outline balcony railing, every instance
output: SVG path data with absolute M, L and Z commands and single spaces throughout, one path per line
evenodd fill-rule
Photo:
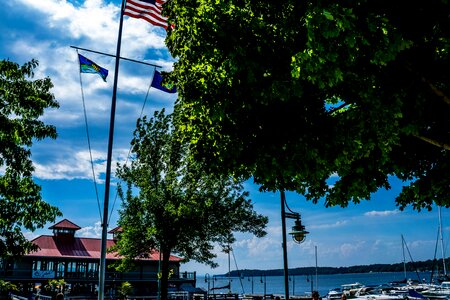
M 99 277 L 97 272 L 66 272 L 63 274 L 58 274 L 53 278 L 33 278 L 31 270 L 21 269 L 16 269 L 12 271 L 0 271 L 0 278 L 7 280 L 32 279 L 40 280 L 60 278 L 66 279 L 75 279 L 83 281 L 97 281 Z M 109 281 L 117 280 L 122 281 L 157 281 L 158 277 L 156 272 L 128 272 L 124 273 L 118 272 L 105 272 L 105 279 Z M 183 281 L 196 281 L 196 272 L 183 272 L 178 274 L 173 274 L 168 281 L 178 282 Z

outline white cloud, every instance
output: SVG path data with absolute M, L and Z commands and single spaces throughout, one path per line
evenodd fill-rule
M 89 151 L 87 150 L 81 150 L 83 151 L 73 152 L 69 158 L 65 156 L 42 164 L 34 162 L 35 170 L 34 174 L 37 178 L 53 180 L 60 179 L 66 179 L 70 180 L 75 179 L 84 179 L 93 180 L 92 168 Z M 106 169 L 106 153 L 93 150 L 92 153 L 92 157 L 95 175 L 97 183 L 103 183 L 103 180 L 100 179 L 101 175 L 105 173 Z M 123 164 L 126 161 L 128 150 L 123 149 L 114 153 L 113 161 L 111 164 L 113 174 L 118 161 Z
M 272 252 L 275 247 L 279 245 L 279 241 L 276 240 L 270 237 L 266 237 L 262 238 L 252 237 L 253 238 L 238 241 L 234 244 L 234 248 L 239 249 L 245 249 L 246 253 L 246 256 L 264 258 L 270 258 Z
M 34 239 L 40 235 L 36 234 L 36 232 L 26 231 L 28 232 L 23 232 L 24 237 L 28 240 L 29 240 L 29 241 Z
M 76 153 L 70 158 L 65 157 L 60 160 L 53 160 L 44 164 L 34 163 L 35 167 L 35 176 L 41 179 L 76 179 L 74 178 L 83 179 L 92 179 L 92 170 L 89 153 L 88 151 L 81 151 Z M 94 168 L 95 169 L 97 181 L 100 174 L 105 172 L 105 163 L 106 157 L 104 153 L 100 153 L 93 150 L 92 155 L 94 163 Z
M 339 249 L 340 256 L 345 257 L 349 257 L 360 254 L 361 253 L 361 249 L 365 246 L 366 242 L 364 241 L 358 241 L 360 242 L 352 243 L 345 243 L 340 246 Z
M 410 250 L 417 249 L 427 248 L 431 245 L 433 245 L 437 242 L 436 241 L 426 240 L 415 240 L 411 242 L 407 242 L 407 246 Z
M 322 224 L 318 225 L 309 225 L 308 227 L 311 229 L 328 229 L 335 228 L 343 226 L 344 226 L 349 223 L 347 222 L 349 221 L 346 220 L 342 221 L 337 221 L 333 223 Z
M 42 0 L 38 2 L 30 0 L 20 0 L 26 7 L 31 8 L 35 11 L 47 16 L 42 23 L 50 28 L 77 39 L 86 38 L 92 41 L 99 41 L 103 44 L 107 43 L 114 44 L 117 38 L 112 38 L 118 34 L 112 34 L 117 32 L 118 23 L 116 19 L 119 13 L 119 7 L 112 4 L 106 5 L 100 0 L 86 0 L 83 6 L 76 7 L 64 0 Z
M 388 210 L 384 211 L 372 211 L 364 213 L 364 216 L 377 217 L 377 216 L 382 217 L 390 216 L 395 215 L 400 213 L 400 211 L 398 210 Z
M 80 237 L 100 238 L 102 234 L 102 229 L 101 222 L 99 221 L 92 226 L 88 226 L 84 227 L 77 231 L 77 236 Z
M 39 12 L 48 17 L 42 22 L 50 28 L 73 39 L 84 40 L 86 45 L 91 45 L 100 49 L 108 49 L 115 52 L 118 35 L 119 19 L 119 15 L 120 7 L 111 3 L 107 4 L 102 0 L 86 0 L 82 6 L 76 7 L 67 1 L 61 0 L 42 0 L 37 2 L 30 0 L 20 0 L 25 6 Z M 123 54 L 135 57 L 140 53 L 142 58 L 145 51 L 152 48 L 157 49 L 165 48 L 164 37 L 160 34 L 162 31 L 144 21 L 124 17 L 124 22 L 122 40 Z

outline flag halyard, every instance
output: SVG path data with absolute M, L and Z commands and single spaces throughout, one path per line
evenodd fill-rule
M 162 9 L 162 5 L 168 0 L 127 0 L 126 5 L 124 11 L 124 15 L 134 18 L 138 18 L 143 19 L 152 24 L 156 26 L 160 26 L 167 30 L 168 25 L 167 18 L 161 15 Z

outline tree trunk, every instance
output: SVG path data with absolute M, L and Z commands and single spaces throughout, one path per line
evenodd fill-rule
M 160 294 L 160 299 L 163 300 L 167 300 L 168 298 L 168 289 L 169 273 L 169 269 L 170 249 L 162 249 L 161 273 L 160 286 L 161 289 Z

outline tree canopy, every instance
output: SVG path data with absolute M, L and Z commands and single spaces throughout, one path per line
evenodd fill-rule
M 171 252 L 180 255 L 187 261 L 193 260 L 215 266 L 213 249 L 216 244 L 223 245 L 234 242 L 234 232 L 250 232 L 259 237 L 266 235 L 264 229 L 268 220 L 254 211 L 248 192 L 243 190 L 242 184 L 223 174 L 213 174 L 206 172 L 201 163 L 189 160 L 189 150 L 185 142 L 180 138 L 170 115 L 165 115 L 164 110 L 156 113 L 149 121 L 145 116 L 139 120 L 131 143 L 133 156 L 131 165 L 120 165 L 116 174 L 126 185 L 126 194 L 120 186 L 119 194 L 123 201 L 118 223 L 122 230 L 116 244 L 112 249 L 124 257 L 119 268 L 126 268 L 137 258 L 147 257 L 154 248 L 162 253 L 161 286 L 163 300 L 166 296 L 169 273 L 169 259 Z
M 34 168 L 30 159 L 32 142 L 49 137 L 56 138 L 56 130 L 54 126 L 44 124 L 39 118 L 43 115 L 45 108 L 58 108 L 59 106 L 50 90 L 53 86 L 50 78 L 34 79 L 34 69 L 39 65 L 35 59 L 20 66 L 16 63 L 6 60 L 0 60 L 0 164 L 2 171 L 0 177 L 0 257 L 5 257 L 26 254 L 37 247 L 24 237 L 22 230 L 29 230 L 33 231 L 38 228 L 42 228 L 47 222 L 54 221 L 57 216 L 61 215 L 60 211 L 43 200 L 40 193 L 42 188 L 33 181 L 32 175 Z
M 291 0 L 269 1 L 238 0 L 200 1 L 170 0 L 164 10 L 173 25 L 169 30 L 166 42 L 172 55 L 177 59 L 169 80 L 176 84 L 179 95 L 175 110 L 180 116 L 180 128 L 190 140 L 194 157 L 207 163 L 211 170 L 254 180 L 264 190 L 273 191 L 283 189 L 297 191 L 313 202 L 324 196 L 327 204 L 345 206 L 351 201 L 356 203 L 382 188 L 390 188 L 389 177 L 395 176 L 406 182 L 396 201 L 401 208 L 411 204 L 415 209 L 431 208 L 431 204 L 450 206 L 450 85 L 448 72 L 450 65 L 450 6 L 447 0 L 434 0 L 425 3 L 401 1 L 297 1 Z M 331 185 L 329 180 L 334 177 L 338 179 Z

